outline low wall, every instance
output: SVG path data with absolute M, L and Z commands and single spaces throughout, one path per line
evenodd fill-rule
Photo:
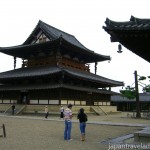
M 117 107 L 115 106 L 98 106 L 106 113 L 118 112 L 117 111 Z
M 45 105 L 26 105 L 26 106 L 23 111 L 23 113 L 44 113 L 45 107 Z M 84 108 L 85 112 L 86 113 L 90 113 L 91 111 L 91 107 L 89 106 L 74 106 L 72 107 L 72 111 L 75 115 L 76 114 L 79 112 L 80 108 Z M 60 106 L 58 105 L 47 105 L 49 112 L 56 113 L 60 113 Z M 68 108 L 67 107 L 67 105 L 63 105 L 64 109 Z
M 74 113 L 78 113 L 81 108 L 83 108 L 85 113 L 87 113 L 91 112 L 91 107 L 89 106 L 73 106 L 72 109 L 73 114 Z
M 26 105 L 25 110 L 24 108 L 23 112 L 43 112 L 44 114 L 45 109 L 45 105 L 30 105 Z M 59 112 L 59 108 L 60 110 L 59 106 L 55 105 L 46 105 L 47 106 L 49 111 L 52 112 Z
M 0 112 L 4 112 L 10 108 L 11 106 L 11 104 L 0 104 Z

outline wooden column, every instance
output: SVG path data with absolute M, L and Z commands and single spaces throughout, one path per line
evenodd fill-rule
M 62 92 L 60 87 L 59 92 L 59 106 L 61 103 L 61 98 Z
M 97 72 L 97 62 L 95 62 L 95 75 Z
M 87 93 L 88 95 L 87 96 L 86 105 L 89 106 L 93 106 L 94 104 L 92 97 L 92 93 Z
M 14 70 L 16 67 L 16 57 L 14 55 Z

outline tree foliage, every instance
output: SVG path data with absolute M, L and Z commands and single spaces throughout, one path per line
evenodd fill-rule
M 120 90 L 120 92 L 123 96 L 128 98 L 129 99 L 134 99 L 136 97 L 136 93 L 135 88 L 130 88 L 132 87 L 128 86 L 124 89 L 126 90 Z
M 146 80 L 146 77 L 144 76 L 140 76 L 139 81 L 144 80 Z
M 136 95 L 135 87 L 132 87 L 128 86 L 124 88 L 126 89 L 124 90 L 120 90 L 120 92 L 123 96 L 128 98 L 129 99 L 133 99 L 137 96 Z M 145 87 L 143 87 L 143 92 L 150 92 L 150 83 L 149 85 L 145 85 Z M 141 82 L 139 81 L 145 80 L 146 80 L 146 77 L 144 76 L 140 76 L 138 80 L 140 84 Z M 150 76 L 147 77 L 150 78 Z
M 143 89 L 143 92 L 150 92 L 150 85 L 146 85 Z

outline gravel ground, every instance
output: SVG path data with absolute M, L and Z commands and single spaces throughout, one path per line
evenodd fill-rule
M 137 127 L 117 126 L 105 125 L 91 124 L 87 124 L 86 133 L 86 141 L 84 142 L 80 141 L 80 137 L 79 126 L 78 122 L 73 122 L 72 133 L 72 141 L 64 141 L 63 137 L 64 127 L 64 121 L 58 119 L 60 118 L 56 117 L 49 117 L 47 120 L 43 119 L 44 117 L 33 117 L 27 116 L 29 117 L 22 116 L 18 117 L 18 118 L 14 116 L 0 116 L 0 125 L 4 123 L 5 124 L 7 137 L 6 138 L 0 137 L 0 150 L 108 150 L 110 146 L 100 143 L 104 140 L 109 139 L 128 134 L 133 133 L 138 130 L 142 128 L 143 127 Z M 125 122 L 125 123 L 129 122 L 130 123 L 134 122 L 135 124 L 140 122 L 141 123 L 149 124 L 149 120 L 140 119 L 124 118 L 122 120 L 122 116 L 115 115 L 109 116 L 89 116 L 89 121 L 97 121 L 120 122 L 120 120 Z M 2 130 L 0 128 L 0 134 L 2 134 Z
M 118 123 L 122 123 L 137 124 L 145 124 L 150 125 L 150 117 L 149 119 L 145 118 L 141 117 L 143 118 L 138 119 L 134 117 L 127 117 L 127 113 L 126 112 L 122 112 L 122 113 L 114 115 L 102 116 L 95 116 L 97 115 L 93 116 L 89 116 L 89 120 L 95 121 L 106 122 Z M 131 112 L 130 114 L 132 114 Z

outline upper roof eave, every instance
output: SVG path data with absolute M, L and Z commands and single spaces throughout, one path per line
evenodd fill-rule
M 21 58 L 27 59 L 32 51 L 33 49 L 33 51 L 37 51 L 37 49 L 41 49 L 48 46 L 48 45 L 53 44 L 61 44 L 59 43 L 64 44 L 70 44 L 68 45 L 75 47 L 73 48 L 77 49 L 77 52 L 79 52 L 78 49 L 80 49 L 80 53 L 86 54 L 87 56 L 91 58 L 91 61 L 86 62 L 89 63 L 91 63 L 97 61 L 95 62 L 101 61 L 110 60 L 110 56 L 107 56 L 96 53 L 93 51 L 85 49 L 82 48 L 72 44 L 62 37 L 58 37 L 60 38 L 53 40 L 43 43 L 37 43 L 29 45 L 21 45 L 9 47 L 2 47 L 0 48 L 0 52 L 5 53 L 5 54 Z
M 72 45 L 74 47 L 81 50 L 80 52 L 82 53 L 83 52 L 83 53 L 86 53 L 89 54 L 89 56 L 97 57 L 97 60 L 94 61 L 98 62 L 98 59 L 100 61 L 110 60 L 111 59 L 110 56 L 107 56 L 107 55 L 101 55 L 101 54 L 96 53 L 93 51 L 86 48 L 86 49 L 79 47 L 69 42 L 70 42 L 63 38 L 62 36 L 62 42 L 65 43 L 67 42 L 68 44 Z M 88 63 L 91 63 L 91 62 L 88 62 Z M 96 58 L 93 58 L 96 59 Z M 93 61 L 92 61 L 93 62 Z
M 8 55 L 16 57 L 21 58 L 27 59 L 28 57 L 23 55 L 25 54 L 23 53 L 31 53 L 31 49 L 35 50 L 34 51 L 38 50 L 35 48 L 40 48 L 48 46 L 50 44 L 58 43 L 59 42 L 59 38 L 54 40 L 53 40 L 45 42 L 46 43 L 36 43 L 29 45 L 20 45 L 9 47 L 0 47 L 0 52 L 1 52 Z
M 27 57 L 29 57 L 27 53 L 32 53 L 28 51 L 29 47 L 32 49 L 32 48 L 44 45 L 51 43 L 52 43 L 55 41 L 62 40 L 63 42 L 71 45 L 77 49 L 78 49 L 82 50 L 80 52 L 87 55 L 90 59 L 86 59 L 88 60 L 84 62 L 86 63 L 90 63 L 97 62 L 101 61 L 110 60 L 110 56 L 103 55 L 96 53 L 93 51 L 88 49 L 84 46 L 72 35 L 60 30 L 45 23 L 40 20 L 39 21 L 38 23 L 32 32 L 23 44 L 21 45 L 9 47 L 2 47 L 0 48 L 0 52 L 13 56 L 21 58 L 27 59 Z M 38 32 L 40 30 L 42 30 L 46 36 L 51 37 L 51 41 L 45 43 L 39 44 L 31 44 L 32 40 L 34 40 L 35 36 Z M 19 51 L 15 54 L 15 50 Z M 24 52 L 23 49 L 27 51 L 29 52 L 25 52 Z M 23 56 L 24 53 L 27 56 Z M 17 54 L 18 53 L 18 56 Z

